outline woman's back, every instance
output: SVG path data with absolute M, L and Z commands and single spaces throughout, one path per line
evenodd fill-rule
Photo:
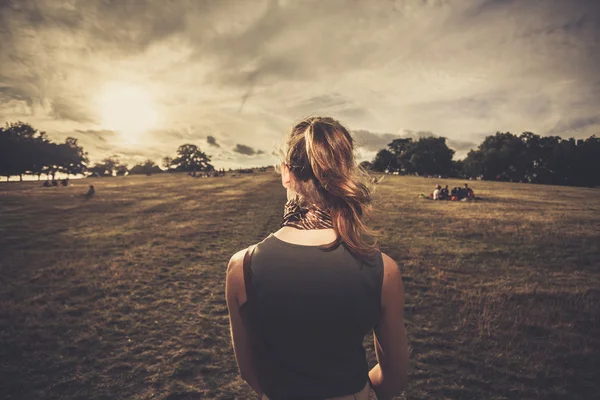
M 269 398 L 323 398 L 346 395 L 358 392 L 366 385 L 369 372 L 364 349 L 362 345 L 365 334 L 371 330 L 379 319 L 381 311 L 381 292 L 383 276 L 383 266 L 381 253 L 375 253 L 371 258 L 361 260 L 355 257 L 342 245 L 327 251 L 317 246 L 298 245 L 283 241 L 271 235 L 255 247 L 251 260 L 253 300 L 242 307 L 255 334 L 257 351 L 261 355 L 257 360 L 257 370 L 261 388 Z
M 254 255 L 242 249 L 230 259 L 227 270 L 226 291 L 234 350 L 242 378 L 260 395 L 266 394 L 270 400 L 295 399 L 360 399 L 376 395 L 382 400 L 386 400 L 400 393 L 406 384 L 407 349 L 403 318 L 404 295 L 400 271 L 392 259 L 379 251 L 371 231 L 365 221 L 369 215 L 371 196 L 368 177 L 356 164 L 351 133 L 335 119 L 327 117 L 310 117 L 295 125 L 288 136 L 280 170 L 282 184 L 286 189 L 288 202 L 284 205 L 281 228 L 254 248 Z M 369 371 L 362 343 L 365 335 L 373 328 L 377 364 Z

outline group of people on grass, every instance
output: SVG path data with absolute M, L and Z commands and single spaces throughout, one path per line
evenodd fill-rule
M 225 168 L 217 170 L 211 171 L 203 171 L 195 172 L 197 171 L 188 172 L 188 175 L 195 178 L 198 177 L 206 178 L 209 177 L 224 177 L 225 175 Z
M 425 198 L 436 200 L 465 201 L 476 199 L 473 191 L 465 182 L 464 187 L 455 187 L 450 190 L 447 184 L 443 189 L 441 185 L 436 185 L 435 190 L 427 196 L 422 194 L 418 197 Z
M 55 180 L 57 179 L 47 180 L 43 182 L 42 187 L 56 187 L 60 185 L 61 186 L 65 186 L 65 187 L 69 185 L 69 180 L 70 179 L 66 178 L 59 181 Z

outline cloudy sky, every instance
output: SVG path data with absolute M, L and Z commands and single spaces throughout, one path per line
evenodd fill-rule
M 532 131 L 542 135 L 587 137 L 600 131 L 600 0 L 336 0 L 318 1 L 266 0 L 262 1 L 140 0 L 48 0 L 44 1 L 0 0 L 0 122 L 25 120 L 60 142 L 69 136 L 78 137 L 94 162 L 113 153 L 130 163 L 149 157 L 157 161 L 174 153 L 179 144 L 194 143 L 211 155 L 216 167 L 265 165 L 276 161 L 272 154 L 293 124 L 307 115 L 332 115 L 356 133 L 358 158 L 368 158 L 396 137 L 445 136 L 460 157 L 494 131 Z

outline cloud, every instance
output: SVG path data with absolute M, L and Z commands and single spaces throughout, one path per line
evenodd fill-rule
M 24 120 L 56 137 L 83 135 L 90 157 L 124 149 L 123 135 L 84 135 L 78 131 L 103 131 L 110 127 L 101 120 L 96 98 L 105 85 L 121 82 L 141 87 L 151 96 L 161 122 L 144 134 L 142 144 L 136 148 L 142 157 L 174 152 L 179 144 L 207 142 L 217 162 L 243 165 L 277 159 L 270 152 L 296 122 L 309 115 L 328 115 L 339 119 L 355 133 L 357 148 L 367 156 L 397 137 L 419 137 L 428 133 L 448 137 L 448 145 L 463 153 L 482 139 L 482 133 L 531 131 L 539 134 L 583 137 L 600 131 L 600 51 L 600 3 L 586 0 L 559 1 L 461 0 L 362 2 L 343 0 L 294 2 L 286 0 L 230 1 L 226 2 L 98 1 L 3 1 L 0 10 L 0 118 L 4 121 Z M 248 147 L 237 148 L 237 142 L 258 143 L 268 154 L 250 148 L 257 157 L 247 157 Z M 124 106 L 133 115 L 140 115 L 132 103 Z M 244 132 L 242 138 L 233 137 L 235 132 Z
M 355 142 L 355 147 L 363 148 L 370 151 L 378 151 L 387 147 L 387 145 L 395 139 L 399 138 L 400 136 L 395 134 L 387 133 L 380 134 L 371 132 L 366 130 L 356 130 L 352 131 L 352 135 Z
M 478 148 L 478 144 L 473 142 L 468 141 L 454 140 L 451 139 L 447 140 L 448 147 L 449 147 L 454 150 L 458 153 L 462 153 L 467 152 L 472 149 Z
M 245 155 L 252 156 L 258 154 L 263 154 L 264 152 L 265 151 L 259 150 L 258 151 L 253 148 L 252 147 L 241 144 L 236 144 L 236 146 L 231 150 L 234 152 Z
M 74 121 L 80 123 L 90 123 L 94 121 L 92 117 L 89 114 L 89 112 L 76 104 L 75 104 L 70 100 L 63 97 L 59 97 L 52 100 L 51 110 L 49 115 L 54 118 L 60 120 Z
M 550 134 L 555 134 L 568 133 L 570 134 L 577 133 L 590 127 L 596 127 L 600 126 L 600 115 L 596 116 L 580 117 L 575 117 L 562 119 L 557 122 L 556 126 L 549 131 Z
M 427 131 L 417 131 L 404 129 L 399 134 L 383 133 L 376 133 L 365 130 L 357 130 L 352 132 L 357 153 L 357 159 L 361 161 L 366 160 L 371 160 L 379 150 L 386 149 L 388 144 L 394 140 L 400 138 L 410 138 L 414 140 L 429 137 L 438 137 L 433 132 Z M 447 138 L 447 144 L 449 148 L 455 150 L 457 158 L 464 158 L 470 149 L 476 148 L 478 144 L 474 142 L 456 139 Z
M 219 148 L 220 148 L 220 146 L 217 142 L 215 138 L 215 137 L 209 135 L 208 137 L 207 135 L 207 143 L 212 146 Z

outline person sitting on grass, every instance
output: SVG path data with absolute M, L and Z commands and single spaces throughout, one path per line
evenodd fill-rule
M 443 189 L 441 189 L 440 199 L 443 200 L 448 200 L 449 198 L 449 189 L 447 184 Z
M 471 199 L 475 197 L 474 192 L 468 185 L 466 182 L 464 185 L 464 189 L 465 197 Z
M 403 319 L 404 293 L 400 270 L 394 260 L 379 250 L 374 241 L 368 240 L 370 231 L 364 221 L 370 209 L 371 192 L 353 156 L 353 140 L 348 130 L 333 118 L 311 117 L 294 126 L 287 139 L 281 170 L 282 183 L 288 194 L 280 229 L 257 244 L 235 254 L 229 261 L 226 277 L 226 296 L 234 351 L 241 376 L 262 399 L 389 399 L 400 394 L 406 388 L 408 355 L 407 341 Z M 369 371 L 363 342 L 364 336 L 373 331 L 378 364 Z
M 90 185 L 88 191 L 84 196 L 89 199 L 95 195 L 95 190 L 93 185 Z
M 442 186 L 438 184 L 433 192 L 432 196 L 433 200 L 440 200 L 441 187 Z

